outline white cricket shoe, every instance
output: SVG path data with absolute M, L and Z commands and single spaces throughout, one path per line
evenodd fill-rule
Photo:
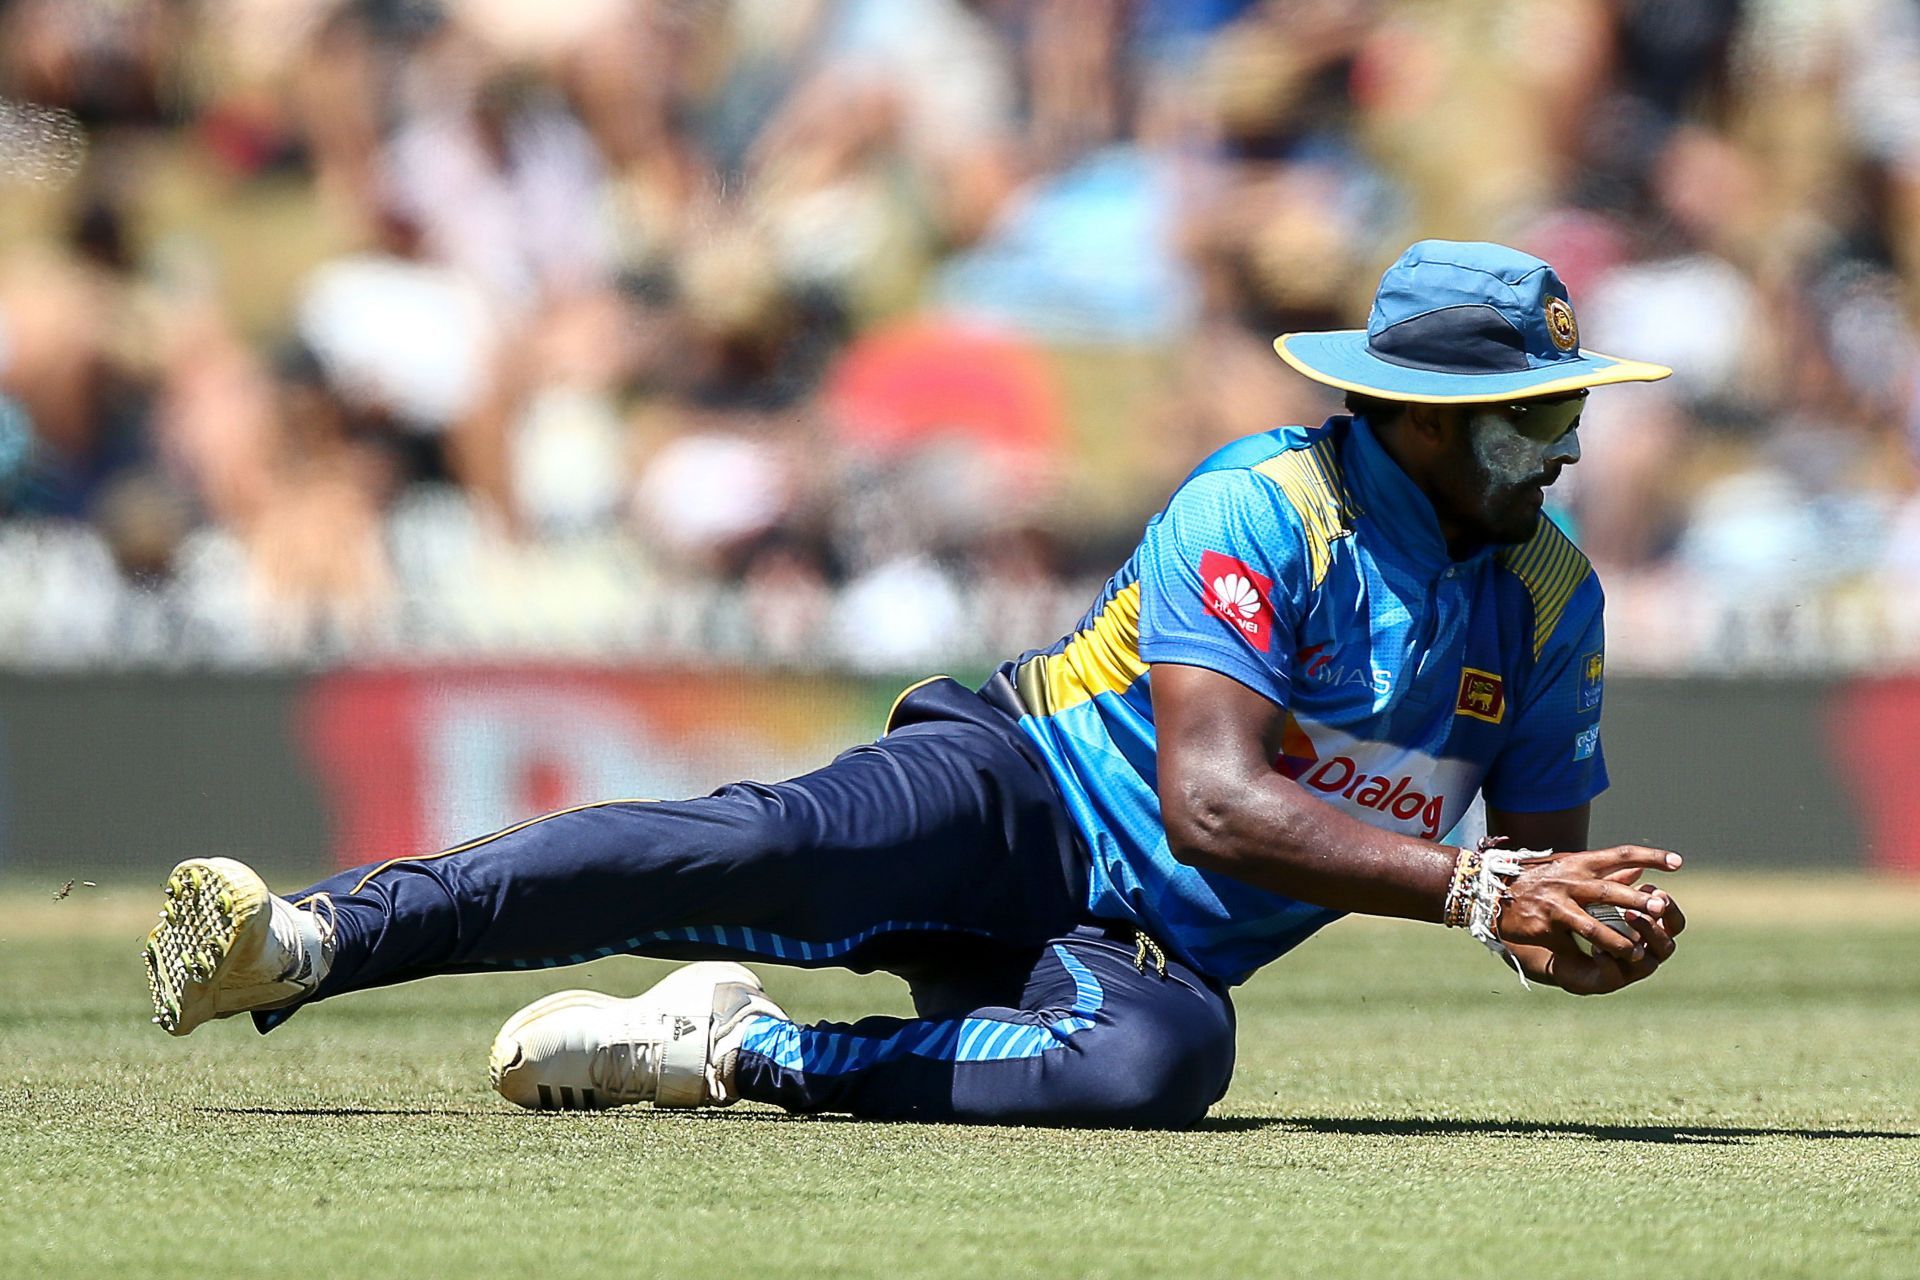
M 786 1014 L 768 998 L 753 971 L 732 962 L 700 962 L 681 967 L 639 997 L 622 999 L 584 990 L 561 991 L 528 1005 L 505 1021 L 492 1046 L 488 1071 L 493 1086 L 506 1100 L 530 1109 L 596 1110 L 643 1102 L 668 1109 L 728 1105 L 737 1100 L 732 1071 L 745 1024 L 756 1015 L 786 1020 Z
M 269 893 L 261 877 L 243 863 L 222 857 L 183 861 L 174 868 L 163 888 L 167 901 L 142 950 L 155 1009 L 154 1022 L 174 1036 L 185 1036 L 206 1021 L 249 1011 L 282 1007 L 310 994 L 323 979 L 333 960 L 335 931 L 332 899 L 322 893 L 300 907 Z

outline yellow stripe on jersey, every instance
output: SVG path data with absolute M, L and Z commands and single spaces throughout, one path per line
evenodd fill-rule
M 1360 512 L 1345 485 L 1333 441 L 1328 438 L 1304 449 L 1289 450 L 1251 468 L 1276 483 L 1298 516 L 1307 544 L 1312 586 L 1317 588 L 1324 580 L 1331 561 L 1331 545 L 1334 540 L 1351 535 L 1352 519 Z
M 1518 577 L 1530 594 L 1534 615 L 1533 655 L 1537 660 L 1560 621 L 1574 592 L 1591 573 L 1591 563 L 1552 521 L 1542 516 L 1534 533 L 1526 542 L 1499 552 L 1498 561 Z
M 1086 701 L 1101 693 L 1122 693 L 1148 671 L 1139 654 L 1140 583 L 1136 581 L 1116 593 L 1088 627 L 1075 634 L 1059 653 L 1039 655 L 1020 665 L 1014 680 L 1022 703 L 1035 715 L 1049 716 Z

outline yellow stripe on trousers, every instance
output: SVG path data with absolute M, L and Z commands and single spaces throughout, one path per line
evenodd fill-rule
M 357 894 L 363 890 L 370 881 L 382 872 L 400 864 L 435 860 L 469 851 L 542 822 L 570 814 L 598 808 L 620 805 L 654 803 L 652 798 L 628 798 L 585 803 L 535 817 L 501 830 L 436 853 L 396 857 L 385 861 L 368 872 L 355 886 L 352 892 Z

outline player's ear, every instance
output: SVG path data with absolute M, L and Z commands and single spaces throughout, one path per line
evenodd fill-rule
M 1460 428 L 1460 416 L 1454 406 L 1419 403 L 1410 403 L 1402 417 L 1409 432 L 1424 445 L 1437 451 L 1445 449 L 1452 441 L 1452 437 Z

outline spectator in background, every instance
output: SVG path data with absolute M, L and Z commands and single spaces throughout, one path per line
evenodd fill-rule
M 505 0 L 138 0 L 112 4 L 13 0 L 0 20 L 0 456 L 1 582 L 106 582 L 76 628 L 107 638 L 129 583 L 174 602 L 153 615 L 221 654 L 406 643 L 536 645 L 543 626 L 580 643 L 830 646 L 838 618 L 909 597 L 955 623 L 944 643 L 1004 648 L 1022 622 L 979 614 L 984 583 L 1041 605 L 1138 533 L 1110 514 L 1156 504 L 1208 443 L 1332 410 L 1271 361 L 1272 333 L 1358 323 L 1390 248 L 1424 234 L 1510 239 L 1562 265 L 1593 342 L 1641 348 L 1681 370 L 1672 386 L 1600 406 L 1587 427 L 1607 436 L 1558 509 L 1604 566 L 1623 611 L 1651 602 L 1616 661 L 1715 662 L 1713 628 L 1659 630 L 1660 599 L 1726 613 L 1757 598 L 1739 583 L 1758 550 L 1812 537 L 1845 553 L 1770 565 L 1779 598 L 1891 597 L 1911 556 L 1920 453 L 1914 317 L 1920 294 L 1920 18 L 1903 0 L 1824 7 L 1591 0 L 1433 6 L 1378 0 L 592 0 L 544 10 Z M 832 376 L 868 334 L 954 310 L 1042 346 L 1070 425 L 1046 469 L 956 452 L 941 423 L 916 419 L 899 450 L 876 460 L 843 423 Z
M 9 483 L 4 509 L 17 516 L 86 519 L 94 515 L 101 490 L 120 476 L 146 465 L 150 456 L 148 387 L 133 363 L 142 357 L 138 312 L 125 281 L 109 259 L 97 256 L 27 255 L 0 269 L 0 332 L 5 357 L 0 366 L 0 386 L 33 433 Z M 74 229 L 83 232 L 95 217 L 109 217 L 95 205 Z
M 490 386 L 501 340 L 500 316 L 473 278 L 430 259 L 425 253 L 423 229 L 397 208 L 383 207 L 375 211 L 376 240 L 366 251 L 337 258 L 316 269 L 306 280 L 295 310 L 296 338 L 312 356 L 321 374 L 365 418 L 379 423 L 408 480 L 441 480 L 449 476 L 445 439 L 450 427 L 474 411 Z
M 427 254 L 485 291 L 494 304 L 510 315 L 533 307 L 542 296 L 575 292 L 605 281 L 612 269 L 612 241 L 603 214 L 604 166 L 590 136 L 552 85 L 522 69 L 497 63 L 464 29 L 448 23 L 420 46 L 406 78 L 402 120 L 381 158 L 380 179 L 398 215 L 418 228 Z

